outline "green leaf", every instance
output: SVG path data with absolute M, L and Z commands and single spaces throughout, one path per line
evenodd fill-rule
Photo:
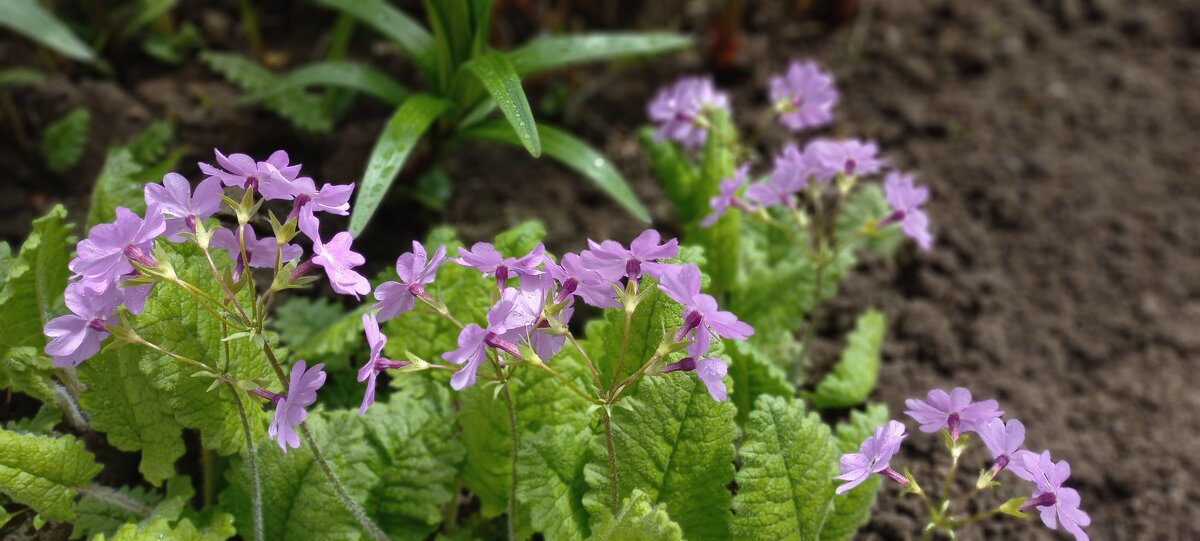
M 175 126 L 170 120 L 161 120 L 153 122 L 132 139 L 123 145 L 131 153 L 133 160 L 144 167 L 149 168 L 164 159 L 167 155 L 168 146 L 175 135 Z
M 342 504 L 306 445 L 283 452 L 272 442 L 257 450 L 257 464 L 260 475 L 265 539 L 310 540 L 356 540 L 362 538 L 361 528 Z M 357 420 L 357 414 L 349 411 L 334 412 L 311 412 L 306 422 L 325 457 L 342 481 L 351 497 L 360 502 L 366 501 L 369 489 L 377 482 L 371 466 L 376 453 L 367 442 L 363 424 Z M 234 516 L 235 525 L 243 532 L 252 532 L 250 485 L 243 454 L 234 458 L 225 474 L 229 485 L 219 496 L 221 508 Z
M 348 230 L 354 236 L 359 235 L 377 209 L 408 156 L 430 124 L 451 105 L 442 99 L 425 94 L 415 94 L 407 99 L 393 114 L 373 148 L 362 183 L 359 188 Z
M 589 514 L 582 501 L 588 488 L 584 475 L 584 468 L 591 460 L 590 444 L 592 437 L 590 429 L 585 424 L 581 427 L 566 425 L 544 427 L 538 433 L 522 438 L 518 470 L 523 475 L 518 484 L 518 500 L 529 511 L 533 528 L 543 533 L 547 539 L 562 540 L 584 540 L 589 532 Z
M 735 409 L 729 402 L 715 402 L 699 379 L 689 373 L 672 373 L 665 376 L 647 378 L 639 383 L 633 397 L 639 406 L 632 408 L 613 408 L 613 435 L 620 497 L 629 497 L 636 488 L 644 491 L 654 505 L 664 505 L 688 540 L 730 539 L 731 499 L 727 486 L 733 478 L 734 438 L 736 434 Z M 586 475 L 590 490 L 586 498 L 605 507 L 611 506 L 609 470 L 603 435 L 593 440 L 593 461 L 587 466 Z M 593 514 L 592 530 L 601 531 L 599 519 Z M 596 503 L 585 503 L 593 509 Z
M 14 86 L 36 84 L 44 81 L 44 75 L 40 72 L 34 69 L 22 67 L 12 67 L 8 68 L 0 68 L 0 86 Z
M 868 521 L 881 481 L 880 476 L 873 476 L 865 482 L 844 494 L 835 497 L 820 537 L 824 541 L 839 541 L 851 539 L 856 531 Z M 887 422 L 889 415 L 886 405 L 880 404 L 872 404 L 863 411 L 853 410 L 848 423 L 839 423 L 835 430 L 835 435 L 838 453 L 854 452 L 858 450 L 861 442 L 877 428 Z M 832 477 L 840 472 L 835 468 L 831 468 L 829 475 L 832 483 Z
M 456 497 L 454 482 L 458 466 L 464 455 L 463 444 L 456 437 L 455 413 L 449 389 L 443 384 L 426 379 L 392 394 L 388 401 L 374 404 L 361 419 L 366 428 L 366 438 L 377 454 L 372 468 L 379 476 L 378 482 L 371 488 L 365 504 L 366 509 L 392 539 L 419 541 L 426 538 L 443 519 L 440 509 Z
M 697 199 L 692 196 L 700 171 L 680 146 L 669 140 L 657 140 L 654 128 L 646 127 L 639 131 L 639 140 L 650 161 L 650 165 L 654 175 L 662 185 L 664 191 L 673 204 L 676 218 L 684 224 L 696 223 L 708 213 L 707 200 L 702 208 L 696 204 Z
M 52 386 L 52 367 L 50 359 L 42 353 L 40 347 L 26 347 L 11 348 L 0 352 L 0 388 L 6 388 L 16 392 L 22 392 L 47 404 L 52 404 L 56 402 Z
M 70 271 L 67 266 L 72 254 L 71 246 L 74 242 L 71 224 L 65 223 L 66 209 L 57 204 L 48 214 L 33 221 L 32 232 L 22 246 L 17 256 L 11 259 L 7 276 L 0 294 L 0 313 L 4 314 L 0 332 L 0 349 L 27 346 L 40 351 L 46 343 L 42 331 L 44 324 L 64 311 L 62 297 Z
M 58 437 L 25 435 L 0 429 L 0 490 L 14 501 L 32 507 L 42 516 L 56 520 L 70 520 L 74 515 L 70 506 L 78 488 L 86 485 L 102 470 L 80 441 L 71 436 Z
M 758 540 L 795 540 L 816 539 L 822 528 L 835 488 L 829 472 L 835 467 L 837 458 L 829 427 L 814 413 L 806 413 L 802 402 L 788 398 L 761 396 L 750 416 L 740 454 L 743 464 L 736 477 L 738 491 L 733 500 L 733 531 L 735 539 Z
M 146 182 L 155 180 L 141 176 L 143 168 L 134 158 L 132 153 L 127 149 L 118 147 L 109 151 L 104 165 L 94 187 L 88 217 L 88 227 L 115 220 L 115 209 L 120 206 L 126 207 L 136 213 L 143 213 L 146 207 L 143 194 L 143 188 Z
M 92 62 L 97 59 L 90 47 L 82 41 L 62 22 L 49 12 L 36 0 L 6 0 L 0 3 L 0 25 L 9 29 L 75 60 L 83 62 Z
M 62 413 L 55 404 L 51 403 L 42 405 L 34 416 L 6 422 L 4 427 L 13 432 L 34 435 L 51 435 L 55 426 L 62 422 Z
M 733 177 L 736 165 L 737 133 L 728 111 L 723 109 L 712 109 L 708 111 L 711 123 L 706 141 L 702 150 L 699 175 L 691 189 L 690 197 L 696 218 L 700 220 L 710 212 L 710 198 L 718 194 L 722 180 Z M 719 295 L 735 286 L 739 275 L 741 231 L 741 212 L 727 212 L 709 227 L 701 227 L 698 222 L 689 224 L 686 233 L 688 243 L 701 245 L 707 254 L 719 254 L 719 257 L 710 257 L 702 270 L 712 278 L 711 291 L 714 295 Z
M 879 230 L 874 227 L 881 217 L 888 215 L 891 211 L 880 187 L 876 184 L 862 184 L 850 195 L 844 205 L 838 218 L 836 235 L 839 246 L 850 247 L 861 247 L 882 255 L 891 255 L 903 238 L 898 225 L 889 226 Z
M 112 536 L 112 541 L 156 541 L 167 539 L 174 541 L 223 541 L 232 537 L 236 534 L 230 519 L 230 515 L 220 513 L 211 524 L 199 529 L 188 519 L 184 519 L 172 526 L 171 521 L 164 519 L 157 519 L 143 525 L 133 524 L 125 524 Z M 106 537 L 101 535 L 91 541 L 105 541 Z
M 184 475 L 172 479 L 168 486 L 169 500 L 164 504 L 164 494 L 138 487 L 123 487 L 115 489 L 107 487 L 91 487 L 74 506 L 76 517 L 72 525 L 71 539 L 78 539 L 98 534 L 112 535 L 126 523 L 161 518 L 168 520 L 177 520 L 187 502 L 194 494 L 190 479 Z
M 324 107 L 322 97 L 307 93 L 299 89 L 293 89 L 263 100 L 261 105 L 305 130 L 321 133 L 329 131 L 332 126 L 332 117 Z M 243 92 L 252 93 L 259 92 L 275 84 L 279 76 L 251 60 L 236 54 L 207 51 L 200 54 L 199 58 L 212 69 L 241 88 Z
M 589 502 L 588 510 L 596 519 L 595 533 L 589 540 L 594 541 L 618 541 L 632 539 L 643 541 L 682 541 L 683 535 L 680 526 L 669 518 L 667 511 L 660 506 L 655 506 L 649 496 L 639 489 L 634 489 L 624 501 L 616 516 L 605 506 Z
M 880 350 L 886 328 L 886 320 L 882 313 L 872 309 L 859 316 L 855 328 L 849 336 L 847 345 L 840 359 L 831 372 L 820 381 L 810 397 L 816 408 L 841 408 L 853 406 L 865 401 L 877 381 L 880 359 Z
M 538 124 L 537 129 L 545 154 L 583 175 L 635 217 L 645 222 L 651 221 L 648 212 L 631 189 L 625 179 L 606 157 L 585 142 L 562 130 L 543 124 Z M 513 145 L 522 145 L 521 139 L 506 122 L 495 119 L 475 125 L 461 135 L 466 138 L 476 138 L 501 142 Z
M 521 143 L 532 156 L 539 157 L 542 151 L 538 129 L 518 75 L 507 57 L 500 53 L 493 52 L 481 55 L 464 64 L 461 68 L 475 76 L 494 100 L 517 135 Z
M 63 117 L 47 126 L 43 134 L 42 145 L 42 151 L 46 158 L 47 164 L 52 171 L 61 172 L 75 165 L 82 156 L 87 144 L 88 129 L 91 116 L 90 111 L 83 107 L 75 107 Z
M 0 242 L 0 289 L 3 289 L 3 285 L 7 278 L 13 261 L 11 248 L 7 242 Z
M 386 74 L 376 69 L 355 62 L 336 60 L 329 60 L 305 65 L 277 78 L 267 87 L 253 93 L 246 99 L 255 100 L 262 100 L 283 94 L 290 90 L 301 89 L 315 85 L 341 87 L 366 93 L 393 105 L 400 105 L 410 93 L 404 86 Z
M 544 225 L 536 220 L 529 220 L 520 223 L 496 235 L 494 242 L 495 248 L 506 257 L 521 257 L 529 252 L 544 239 L 546 232 Z
M 600 33 L 541 36 L 507 54 L 519 75 L 524 75 L 586 62 L 636 56 L 653 55 L 689 47 L 692 43 L 689 36 L 665 32 L 631 33 Z
M 325 298 L 294 297 L 276 307 L 271 325 L 279 334 L 279 340 L 294 357 L 325 363 L 328 370 L 345 367 L 350 356 L 363 348 L 361 315 L 369 305 L 348 313 L 340 304 Z
M 729 340 L 724 343 L 729 362 L 729 374 L 734 384 L 729 393 L 730 400 L 737 408 L 739 425 L 745 425 L 752 409 L 760 396 L 767 395 L 783 397 L 791 397 L 794 393 L 794 387 L 781 368 L 776 365 L 764 355 L 750 342 L 733 340 Z
M 313 0 L 318 4 L 347 13 L 399 44 L 414 61 L 427 77 L 433 72 L 433 37 L 419 22 L 393 7 L 385 0 Z

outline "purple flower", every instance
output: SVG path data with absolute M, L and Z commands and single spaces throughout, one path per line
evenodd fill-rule
M 216 229 L 210 242 L 211 246 L 226 250 L 230 258 L 236 262 L 233 276 L 236 281 L 246 266 L 254 268 L 274 268 L 276 258 L 277 238 L 269 236 L 258 239 L 252 227 L 248 226 L 243 229 L 246 254 L 250 261 L 243 261 L 240 244 L 234 231 L 223 227 Z M 286 244 L 280 248 L 281 263 L 289 262 L 300 258 L 303 254 L 303 250 L 295 244 Z
M 745 162 L 735 172 L 733 177 L 724 179 L 720 182 L 718 194 L 710 198 L 711 213 L 700 222 L 701 227 L 710 227 L 722 216 L 729 207 L 747 208 L 747 206 L 739 199 L 737 192 L 746 182 L 746 177 L 749 172 L 750 164 Z
M 536 268 L 542 263 L 544 252 L 544 246 L 540 243 L 533 248 L 529 253 L 519 258 L 511 257 L 505 258 L 490 243 L 480 242 L 474 244 L 471 249 L 459 248 L 459 257 L 451 260 L 460 265 L 475 268 L 483 273 L 483 277 L 495 276 L 498 288 L 503 288 L 509 277 L 513 274 L 520 276 L 540 274 L 544 272 Z
M 556 353 L 560 351 L 565 344 L 566 339 L 566 335 L 555 335 L 544 331 L 543 329 L 549 326 L 548 322 L 542 319 L 541 326 L 532 333 L 530 337 L 530 344 L 540 359 L 544 361 L 551 359 Z M 573 314 L 573 306 L 567 306 L 558 314 L 558 321 L 563 325 L 567 325 Z
M 349 199 L 355 187 L 353 183 L 346 185 L 334 185 L 327 183 L 319 190 L 315 187 L 314 181 L 308 177 L 302 177 L 288 183 L 289 194 L 294 197 L 294 204 L 291 216 L 296 217 L 302 209 L 310 209 L 314 211 L 322 211 L 339 215 L 347 215 L 350 207 Z
M 157 205 L 169 218 L 165 220 L 165 233 L 171 242 L 179 242 L 185 239 L 178 233 L 187 232 L 196 232 L 195 221 L 207 219 L 218 211 L 221 203 L 222 186 L 218 179 L 210 177 L 200 183 L 193 194 L 190 184 L 184 177 L 176 173 L 169 173 L 164 176 L 162 184 L 148 183 L 144 189 L 144 199 L 148 205 Z
M 270 397 L 276 404 L 275 416 L 269 426 L 269 436 L 276 439 L 285 453 L 288 447 L 297 448 L 301 445 L 294 427 L 304 421 L 307 416 L 306 408 L 316 401 L 316 391 L 325 383 L 326 375 L 323 370 L 323 363 L 307 368 L 306 360 L 298 360 L 291 368 L 289 385 L 286 396 L 274 395 Z
M 599 274 L 606 280 L 612 282 L 618 281 L 624 276 L 636 281 L 643 272 L 661 280 L 664 273 L 676 266 L 657 261 L 675 257 L 678 253 L 678 242 L 676 238 L 660 244 L 661 236 L 655 229 L 647 229 L 631 242 L 629 250 L 625 248 L 619 243 L 612 240 L 606 240 L 600 243 L 588 239 L 589 249 L 581 252 L 581 258 L 584 265 Z
M 77 282 L 67 287 L 64 295 L 65 303 L 72 314 L 54 318 L 44 325 L 44 334 L 51 339 L 45 347 L 45 353 L 52 357 L 54 366 L 59 367 L 76 366 L 97 353 L 100 349 L 100 342 L 110 334 L 106 327 L 115 310 L 123 301 L 122 294 L 118 288 L 110 287 L 96 294 Z
M 1063 529 L 1074 535 L 1077 541 L 1087 541 L 1090 537 L 1082 530 L 1091 523 L 1090 517 L 1079 508 L 1081 501 L 1079 493 L 1074 489 L 1062 486 L 1069 477 L 1071 468 L 1066 460 L 1054 462 L 1047 450 L 1039 455 L 1029 451 L 1018 451 L 1010 468 L 1019 477 L 1036 485 L 1034 491 L 1021 507 L 1022 511 L 1037 508 L 1043 522 L 1048 528 L 1055 529 L 1061 524 Z
M 515 342 L 527 329 L 521 325 L 533 325 L 527 309 L 523 311 L 520 307 L 529 303 L 518 304 L 518 297 L 522 293 L 515 288 L 506 288 L 496 303 L 487 311 L 487 329 L 473 323 L 467 324 L 461 331 L 457 339 L 458 349 L 444 354 L 443 358 L 451 362 L 464 366 L 451 377 L 452 389 L 459 390 L 474 384 L 479 367 L 486 356 L 485 347 L 491 347 L 505 352 L 515 357 L 520 355 Z
M 683 305 L 684 323 L 677 332 L 675 339 L 680 342 L 690 331 L 695 331 L 696 339 L 701 339 L 700 335 L 705 332 L 710 332 L 715 337 L 730 338 L 744 340 L 755 333 L 750 325 L 740 321 L 733 313 L 719 310 L 716 300 L 710 295 L 701 293 L 700 270 L 693 263 L 681 267 L 678 272 L 665 275 L 658 287 L 672 299 Z
M 1011 460 L 1012 456 L 1020 449 L 1023 444 L 1025 436 L 1025 428 L 1019 420 L 1011 420 L 1006 423 L 998 417 L 980 425 L 977 429 L 979 436 L 991 453 L 999 469 L 1003 469 Z
M 300 170 L 300 165 L 289 165 L 289 158 L 286 152 L 281 150 L 275 152 L 264 162 L 256 162 L 246 154 L 235 153 L 227 157 L 218 150 L 213 149 L 220 168 L 204 163 L 198 164 L 204 174 L 220 179 L 224 185 L 257 190 L 265 199 L 291 199 L 290 182 L 296 178 Z
M 827 183 L 838 175 L 851 176 L 863 176 L 876 173 L 885 163 L 877 157 L 878 147 L 872 142 L 866 142 L 856 139 L 835 140 L 819 139 L 811 142 L 806 146 L 805 154 L 810 157 L 810 163 L 818 173 L 815 178 L 820 182 Z
M 562 255 L 561 264 L 555 264 L 552 258 L 546 256 L 545 265 L 553 278 L 559 281 L 560 289 L 555 302 L 562 302 L 571 294 L 579 296 L 587 304 L 601 308 L 617 307 L 619 303 L 616 298 L 616 292 L 610 282 L 594 271 L 590 270 L 583 262 L 579 254 L 572 253 Z
M 395 361 L 382 357 L 382 353 L 387 341 L 387 337 L 381 333 L 378 322 L 374 313 L 368 312 L 362 315 L 363 326 L 370 350 L 370 356 L 366 363 L 359 369 L 357 378 L 358 382 L 367 381 L 367 386 L 363 400 L 358 411 L 362 415 L 375 400 L 376 379 L 379 373 L 386 369 L 393 368 L 401 368 L 412 363 L 408 361 Z
M 834 107 L 838 100 L 838 96 L 832 76 L 821 70 L 816 62 L 793 61 L 785 73 L 773 76 L 770 80 L 770 93 L 771 99 L 780 115 L 780 122 L 792 131 L 798 131 L 827 124 L 832 120 Z
M 884 225 L 899 222 L 905 235 L 915 240 L 922 249 L 927 250 L 932 248 L 933 238 L 928 229 L 928 218 L 926 214 L 920 207 L 928 198 L 929 192 L 927 187 L 915 185 L 913 175 L 891 171 L 885 178 L 884 185 L 886 198 L 893 212 L 882 220 L 880 225 Z
M 795 144 L 787 144 L 775 158 L 772 172 L 768 180 L 751 185 L 747 191 L 747 198 L 761 206 L 784 205 L 794 209 L 795 205 L 792 195 L 807 188 L 810 177 L 818 177 L 822 174 L 813 167 L 808 151 L 801 152 Z
M 942 429 L 947 429 L 951 437 L 956 440 L 961 432 L 977 431 L 988 422 L 1002 416 L 1004 412 L 998 409 L 998 403 L 992 399 L 973 403 L 971 393 L 967 388 L 958 387 L 947 393 L 940 389 L 933 389 L 928 392 L 926 401 L 915 399 L 906 399 L 906 405 L 909 409 L 905 413 L 920 423 L 920 431 L 928 433 L 936 432 Z
M 374 295 L 378 303 L 373 307 L 379 309 L 379 319 L 385 321 L 412 309 L 416 298 L 421 297 L 429 298 L 423 286 L 433 282 L 439 268 L 445 261 L 445 246 L 440 246 L 436 249 L 432 259 L 427 259 L 427 252 L 420 242 L 413 240 L 413 251 L 404 253 L 397 259 L 396 268 L 400 281 L 388 281 L 381 284 L 376 288 Z
M 663 88 L 649 104 L 647 109 L 649 118 L 658 125 L 655 134 L 657 140 L 669 139 L 677 141 L 685 147 L 694 148 L 703 144 L 707 136 L 707 127 L 702 115 L 705 108 L 729 109 L 729 100 L 727 95 L 715 89 L 712 79 L 707 77 L 686 77 L 667 87 Z
M 153 240 L 165 231 L 165 219 L 157 205 L 149 205 L 144 220 L 125 207 L 117 207 L 115 222 L 96 225 L 89 232 L 88 237 L 77 244 L 77 256 L 69 264 L 69 268 L 81 278 L 80 283 L 94 292 L 100 292 L 115 284 L 118 279 L 135 271 L 131 261 L 147 266 L 157 266 L 156 262 L 151 258 Z
M 299 221 L 299 227 L 313 242 L 313 256 L 309 263 L 323 267 L 334 291 L 342 294 L 353 295 L 357 298 L 370 292 L 371 288 L 367 279 L 352 269 L 366 262 L 363 256 L 351 250 L 352 236 L 344 231 L 338 233 L 326 244 L 320 239 L 319 224 L 311 212 L 302 212 Z M 301 274 L 306 265 L 301 265 L 293 274 Z
M 713 399 L 719 402 L 728 399 L 727 390 L 723 379 L 727 373 L 728 365 L 721 359 L 713 357 L 702 357 L 708 351 L 710 344 L 707 333 L 698 334 L 697 340 L 688 346 L 688 356 L 678 361 L 666 365 L 662 372 L 667 373 L 678 371 L 694 371 Z
M 863 441 L 858 452 L 844 454 L 840 459 L 839 464 L 842 474 L 834 478 L 845 482 L 837 487 L 836 494 L 842 494 L 861 484 L 873 473 L 881 473 L 890 477 L 904 485 L 908 484 L 907 479 L 889 467 L 890 460 L 899 449 L 902 442 L 906 436 L 904 424 L 891 420 L 884 425 L 877 428 L 874 433 Z

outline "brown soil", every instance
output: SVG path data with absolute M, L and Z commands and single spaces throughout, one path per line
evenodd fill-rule
M 734 94 L 737 120 L 764 156 L 785 138 L 766 109 L 762 83 L 792 57 L 815 57 L 836 74 L 843 97 L 832 133 L 876 138 L 896 165 L 916 171 L 934 190 L 930 211 L 939 242 L 931 254 L 905 247 L 895 261 L 870 260 L 843 287 L 843 295 L 822 313 L 819 357 L 830 357 L 856 314 L 870 304 L 886 310 L 891 324 L 877 398 L 899 415 L 905 397 L 922 395 L 929 387 L 970 386 L 978 396 L 998 398 L 1010 415 L 1027 421 L 1029 445 L 1069 460 L 1096 539 L 1189 539 L 1197 534 L 1194 509 L 1200 508 L 1200 417 L 1199 378 L 1190 361 L 1200 353 L 1200 195 L 1195 125 L 1200 124 L 1200 8 L 1188 0 L 1134 3 L 1099 0 L 972 2 L 950 0 L 858 1 L 858 17 L 818 17 L 791 9 L 799 2 L 750 2 L 734 64 L 719 71 L 718 82 Z M 235 91 L 201 66 L 165 67 L 141 58 L 132 44 L 106 53 L 121 60 L 115 80 L 74 68 L 42 85 L 13 92 L 26 130 L 33 135 L 76 103 L 93 109 L 93 141 L 82 164 L 62 175 L 50 174 L 4 130 L 0 135 L 0 238 L 19 242 L 32 218 L 56 201 L 65 201 L 79 217 L 106 147 L 163 113 L 175 118 L 190 152 L 185 162 L 208 158 L 211 146 L 262 154 L 283 146 L 324 179 L 358 178 L 387 110 L 362 97 L 333 135 L 302 135 L 275 117 L 234 102 Z M 533 216 L 547 223 L 551 248 L 577 250 L 585 237 L 630 239 L 641 227 L 595 189 L 553 164 L 532 160 L 515 149 L 478 145 L 460 149 L 447 165 L 458 194 L 443 215 L 396 197 L 359 242 L 376 268 L 386 266 L 406 241 L 440 219 L 457 226 L 469 240 L 489 237 L 499 228 Z M 681 74 L 708 70 L 707 55 L 696 53 L 620 68 L 591 68 L 533 81 L 535 103 L 561 80 L 572 88 L 566 107 L 546 116 L 581 133 L 613 158 L 667 230 L 671 211 L 649 173 L 634 137 L 653 89 Z M 705 36 L 720 8 L 716 2 L 671 1 L 646 3 L 617 2 L 601 7 L 509 9 L 498 17 L 503 40 L 516 40 L 544 23 L 570 28 L 676 28 Z M 301 4 L 285 19 L 262 7 L 264 31 L 294 65 L 320 52 L 327 14 Z M 885 495 L 862 539 L 911 539 L 919 528 L 917 505 Z M 246 51 L 230 3 L 179 14 L 198 23 L 209 42 Z M 1003 519 L 964 533 L 963 539 L 1064 539 L 1033 521 Z M 929 486 L 944 460 L 936 439 L 915 433 L 904 459 Z M 354 48 L 387 65 L 404 65 L 361 33 Z M 0 61 L 17 64 L 32 49 L 8 37 L 0 41 Z

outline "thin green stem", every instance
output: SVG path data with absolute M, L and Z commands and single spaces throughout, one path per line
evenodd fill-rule
M 253 278 L 253 273 L 248 265 L 244 270 L 245 275 L 248 282 L 247 286 L 249 291 L 253 320 L 257 326 L 261 327 L 263 322 L 262 317 L 259 312 L 258 308 L 256 287 Z M 244 233 L 246 225 L 240 224 L 238 230 L 238 238 L 240 254 L 243 262 L 248 262 L 250 261 L 245 244 Z M 212 261 L 207 249 L 204 250 L 214 271 L 216 271 L 215 265 L 212 265 Z M 223 279 L 219 275 L 218 280 Z
M 611 384 L 615 387 L 617 381 L 620 376 L 625 358 L 631 332 L 631 325 L 633 314 L 634 313 L 626 308 L 622 342 L 619 357 L 612 375 Z
M 502 367 L 494 354 L 489 354 L 488 358 L 493 366 L 502 389 L 508 416 L 508 422 L 511 436 L 510 461 L 511 466 L 508 505 L 508 541 L 517 541 L 516 527 L 517 517 L 517 501 L 516 494 L 518 479 L 519 440 L 515 409 L 508 384 L 508 380 Z
M 546 371 L 562 382 L 576 394 L 586 401 L 597 404 L 603 403 L 596 398 L 589 396 L 585 393 L 576 385 L 563 375 L 543 362 L 538 362 L 534 363 L 530 363 Z
M 232 395 L 240 417 L 246 442 L 246 450 L 247 454 L 246 463 L 250 477 L 251 489 L 251 508 L 255 541 L 262 541 L 264 537 L 264 525 L 262 509 L 262 497 L 259 472 L 257 462 L 255 442 L 242 400 L 236 388 L 231 385 L 227 387 Z
M 215 378 L 223 382 L 231 384 L 237 383 L 225 374 L 220 373 L 214 368 L 202 362 L 170 351 L 156 344 L 150 342 L 138 336 L 137 341 L 138 344 L 154 351 L 213 374 Z
M 636 372 L 623 380 L 613 388 L 610 394 L 611 396 L 607 402 L 609 404 L 615 403 L 616 399 L 627 387 L 630 384 L 640 377 L 652 366 L 660 359 L 660 354 L 657 350 L 644 365 Z
M 344 506 L 349 510 L 365 531 L 378 541 L 388 539 L 387 535 L 383 532 L 349 494 L 335 472 L 331 468 L 307 427 L 305 421 L 299 424 L 301 433 L 319 467 L 325 475 Z
M 261 331 L 261 322 L 250 317 L 243 309 L 235 294 L 226 282 L 215 264 L 208 249 L 206 248 L 202 250 L 211 271 L 220 287 L 244 321 L 246 326 L 251 327 L 258 327 Z M 248 268 L 246 272 L 250 272 Z
M 608 461 L 610 481 L 610 509 L 614 514 L 618 513 L 619 499 L 619 483 L 615 449 L 612 430 L 611 416 L 607 407 L 602 408 L 602 416 L 605 434 L 606 453 Z
M 223 306 L 213 298 L 208 293 L 187 282 L 177 278 L 171 282 L 177 285 L 190 295 L 207 311 L 216 318 L 223 323 L 241 329 L 245 329 L 248 327 L 233 322 L 216 310 L 213 306 Z
M 604 390 L 601 379 L 595 365 L 586 351 L 582 347 L 575 338 L 572 333 L 568 333 L 566 336 L 568 340 L 579 352 L 593 377 L 596 388 L 598 394 L 603 395 L 605 390 Z

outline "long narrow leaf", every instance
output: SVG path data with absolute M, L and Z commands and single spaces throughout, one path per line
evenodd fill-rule
M 433 65 L 432 47 L 433 43 L 432 36 L 419 22 L 388 4 L 386 0 L 313 0 L 315 3 L 351 14 L 365 24 L 373 28 L 385 36 L 397 42 L 417 64 L 421 71 L 427 75 L 432 73 Z
M 540 156 L 542 149 L 537 127 L 526 96 L 521 85 L 520 79 L 507 57 L 495 52 L 482 55 L 465 64 L 463 68 L 474 75 L 481 83 L 501 110 L 521 143 L 532 156 Z
M 414 146 L 432 122 L 450 106 L 448 102 L 427 94 L 416 94 L 404 102 L 392 116 L 372 151 L 364 177 L 359 189 L 348 231 L 355 236 L 361 233 L 383 198 Z
M 0 5 L 0 26 L 6 27 L 24 36 L 75 60 L 86 62 L 95 62 L 95 56 L 91 48 L 78 38 L 69 28 L 47 11 L 35 0 L 1 0 Z
M 537 129 L 544 144 L 543 149 L 547 155 L 585 176 L 636 218 L 645 222 L 651 221 L 648 212 L 632 191 L 624 178 L 608 159 L 585 142 L 560 129 L 540 123 Z M 521 141 L 507 124 L 499 119 L 494 119 L 474 126 L 462 134 L 463 137 L 496 141 L 520 146 Z
M 368 66 L 348 61 L 330 60 L 306 65 L 296 69 L 277 79 L 270 85 L 247 97 L 252 100 L 260 100 L 275 96 L 290 90 L 315 85 L 336 86 L 363 92 L 395 105 L 402 103 L 409 93 L 405 87 L 386 74 Z
M 557 36 L 542 36 L 509 53 L 508 56 L 520 76 L 585 62 L 643 55 L 652 55 L 685 48 L 691 45 L 691 39 L 685 35 L 663 32 L 650 33 L 600 33 Z

